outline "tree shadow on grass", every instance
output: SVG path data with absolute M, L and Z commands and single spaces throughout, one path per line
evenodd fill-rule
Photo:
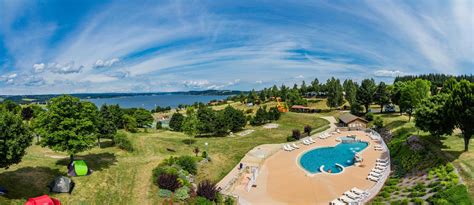
M 83 155 L 76 155 L 74 156 L 75 160 L 84 160 L 86 163 L 88 167 L 94 171 L 100 171 L 106 169 L 115 164 L 116 164 L 117 160 L 115 154 L 106 152 L 106 153 L 93 154 Z M 68 166 L 70 161 L 69 162 L 69 158 L 63 158 L 65 159 L 61 159 L 56 162 L 57 165 L 61 165 Z
M 61 172 L 57 169 L 52 169 L 48 167 L 25 167 L 15 170 L 7 171 L 0 174 L 0 185 L 8 190 L 8 193 L 2 197 L 10 199 L 26 199 L 46 194 L 50 194 L 48 186 L 51 181 L 58 176 L 65 176 L 67 173 Z
M 387 124 L 385 127 L 386 128 L 390 130 L 392 130 L 402 126 L 406 124 L 407 122 L 408 121 L 400 120 L 397 120 L 393 121 Z

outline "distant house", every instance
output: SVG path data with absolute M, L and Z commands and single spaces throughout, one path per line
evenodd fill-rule
M 292 106 L 291 106 L 290 110 L 293 112 L 297 112 L 310 113 L 314 113 L 319 112 L 319 109 L 307 107 L 299 105 L 294 105 Z
M 362 118 L 356 116 L 349 113 L 345 113 L 339 116 L 339 125 L 342 127 L 356 128 L 357 129 L 362 128 L 366 128 L 368 123 L 368 121 Z

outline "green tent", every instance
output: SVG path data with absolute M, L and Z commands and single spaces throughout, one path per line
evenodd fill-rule
M 86 162 L 82 160 L 75 160 L 74 163 L 74 170 L 77 176 L 84 176 L 88 174 L 88 168 Z

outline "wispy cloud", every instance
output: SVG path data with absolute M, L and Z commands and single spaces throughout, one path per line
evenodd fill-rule
M 197 2 L 184 1 L 136 2 L 95 2 L 64 10 L 66 2 L 2 1 L 0 5 L 3 9 L 0 15 L 0 69 L 0 86 L 2 94 L 39 93 L 45 92 L 59 93 L 82 92 L 116 92 L 167 91 L 201 89 L 249 89 L 284 83 L 289 84 L 317 77 L 322 81 L 332 76 L 359 80 L 369 77 L 389 81 L 397 75 L 436 72 L 455 74 L 471 73 L 474 65 L 474 2 L 470 1 L 382 1 L 368 0 L 357 4 L 341 2 L 305 2 L 260 2 L 223 1 Z M 253 8 L 251 12 L 243 8 Z

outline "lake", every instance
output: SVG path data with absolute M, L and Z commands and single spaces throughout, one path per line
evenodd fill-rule
M 223 95 L 196 95 L 174 94 L 170 94 L 168 95 L 160 95 L 138 96 L 129 96 L 113 98 L 103 98 L 85 99 L 95 104 L 99 107 L 105 104 L 111 105 L 112 104 L 117 104 L 124 108 L 130 108 L 137 107 L 148 109 L 148 110 L 153 109 L 157 106 L 165 107 L 169 106 L 175 108 L 180 104 L 193 104 L 194 102 L 198 102 L 207 103 L 212 100 L 218 100 L 225 99 L 229 96 Z

